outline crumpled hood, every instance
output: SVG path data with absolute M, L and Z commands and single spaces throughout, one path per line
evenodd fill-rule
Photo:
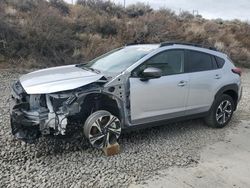
M 79 68 L 74 65 L 70 65 L 66 66 L 63 66 L 45 69 L 44 69 L 29 73 L 20 77 L 20 82 L 25 91 L 29 94 L 40 94 L 51 93 L 68 90 L 74 89 L 88 84 L 96 81 L 100 79 L 104 75 L 100 74 L 99 74 Z

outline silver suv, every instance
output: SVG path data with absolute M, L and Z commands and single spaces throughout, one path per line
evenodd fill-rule
M 125 129 L 142 128 L 167 122 L 193 118 L 199 118 L 204 117 L 206 123 L 211 127 L 222 128 L 229 122 L 241 96 L 241 70 L 235 67 L 228 56 L 212 48 L 186 43 L 161 43 L 163 44 L 129 45 L 113 50 L 85 64 L 70 65 L 40 70 L 24 75 L 12 85 L 11 120 L 12 133 L 18 138 L 28 142 L 33 142 L 42 135 L 67 135 L 73 130 L 82 132 L 94 148 L 102 148 L 116 142 L 121 133 Z

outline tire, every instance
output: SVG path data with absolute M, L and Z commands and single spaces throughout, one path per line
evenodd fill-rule
M 120 120 L 109 112 L 104 110 L 100 110 L 93 113 L 89 116 L 85 122 L 83 129 L 85 137 L 87 138 L 90 143 L 94 148 L 101 149 L 106 147 L 109 145 L 116 143 L 121 133 L 121 125 Z
M 222 128 L 226 126 L 230 121 L 233 114 L 235 108 L 235 104 L 231 96 L 224 94 L 221 95 L 221 96 L 216 99 L 215 100 L 210 110 L 209 114 L 205 119 L 206 124 L 211 127 L 216 128 Z

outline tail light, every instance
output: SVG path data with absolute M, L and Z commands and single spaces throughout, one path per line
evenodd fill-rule
M 232 72 L 239 75 L 240 77 L 242 73 L 242 70 L 239 68 L 234 68 L 233 67 Z

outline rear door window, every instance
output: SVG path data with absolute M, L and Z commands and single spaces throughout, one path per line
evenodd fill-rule
M 188 68 L 189 72 L 193 72 L 206 71 L 214 69 L 213 60 L 212 61 L 212 56 L 206 53 L 196 51 L 188 50 L 187 51 L 187 56 Z

